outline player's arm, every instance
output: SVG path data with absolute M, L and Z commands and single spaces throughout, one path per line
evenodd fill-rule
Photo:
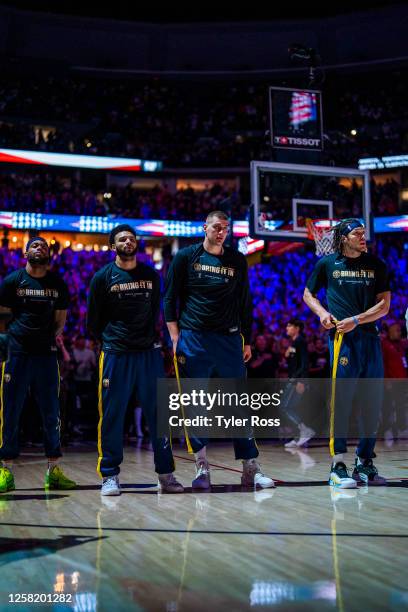
M 304 290 L 303 299 L 309 308 L 318 316 L 323 327 L 327 329 L 330 329 L 334 327 L 333 319 L 330 313 L 326 310 L 317 297 L 317 294 L 321 288 L 327 288 L 327 274 L 326 272 L 325 257 L 317 262 Z
M 304 291 L 303 298 L 304 301 L 311 310 L 318 316 L 323 327 L 330 329 L 335 327 L 332 316 L 324 307 L 316 296 L 306 287 Z
M 176 351 L 177 344 L 179 336 L 179 331 L 177 309 L 183 284 L 186 282 L 187 272 L 187 260 L 183 253 L 177 253 L 170 265 L 166 279 L 165 285 L 164 302 L 164 316 L 173 346 L 173 350 Z
M 241 330 L 243 337 L 243 356 L 245 364 L 251 359 L 252 354 L 250 341 L 251 337 L 252 323 L 252 315 L 253 307 L 249 284 L 248 271 L 248 265 L 245 257 L 243 257 L 243 268 L 242 272 L 243 276 L 242 283 L 242 289 L 240 303 L 240 316 Z
M 336 326 L 337 330 L 343 333 L 346 333 L 353 330 L 358 325 L 373 322 L 384 316 L 389 312 L 391 297 L 391 291 L 386 291 L 376 295 L 377 302 L 374 306 L 362 313 L 357 314 L 353 317 L 349 317 L 338 322 Z
M 7 319 L 12 316 L 12 309 L 14 290 L 14 283 L 10 282 L 10 279 L 6 278 L 0 285 L 0 316 L 5 319 Z
M 98 275 L 95 275 L 92 280 L 90 286 L 87 303 L 87 319 L 86 323 L 87 327 L 98 340 L 101 339 L 104 326 L 103 321 L 103 314 L 102 310 L 104 302 L 104 297 L 101 285 L 101 281 Z
M 362 313 L 357 313 L 352 317 L 350 317 L 338 322 L 336 326 L 339 331 L 346 333 L 353 330 L 358 325 L 373 322 L 384 316 L 389 312 L 391 297 L 389 275 L 386 264 L 381 260 L 379 260 L 376 275 L 375 290 L 376 300 L 376 304 L 364 312 Z
M 159 275 L 156 272 L 153 281 L 152 300 L 151 304 L 152 308 L 152 314 L 155 327 L 158 322 L 160 314 L 160 308 L 161 288 L 161 284 Z
M 54 305 L 55 310 L 54 313 L 54 323 L 55 335 L 58 336 L 63 333 L 66 321 L 67 315 L 67 310 L 69 303 L 69 293 L 68 288 L 66 284 L 62 278 L 57 277 L 58 287 L 58 297 Z
M 55 335 L 58 336 L 62 334 L 65 326 L 67 315 L 67 310 L 55 310 L 54 316 L 55 326 Z

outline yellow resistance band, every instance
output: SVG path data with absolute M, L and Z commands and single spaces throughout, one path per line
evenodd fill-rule
M 340 352 L 344 334 L 341 332 L 336 331 L 335 334 L 333 352 L 332 384 L 331 394 L 330 409 L 330 438 L 329 447 L 331 456 L 334 456 L 334 428 L 335 406 L 336 382 L 337 369 L 338 367 Z
M 178 390 L 178 391 L 181 396 L 182 390 L 181 392 L 181 387 L 179 371 L 176 352 L 175 354 L 175 351 L 173 355 L 173 360 Z M 190 441 L 186 427 L 183 425 L 188 453 L 193 455 L 193 450 Z M 181 408 L 183 419 L 185 419 L 183 406 L 181 406 Z

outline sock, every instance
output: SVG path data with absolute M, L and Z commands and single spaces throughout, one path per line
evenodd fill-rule
M 13 469 L 13 461 L 11 460 L 3 460 L 2 463 L 3 467 L 8 469 L 11 473 Z
M 196 462 L 203 461 L 207 461 L 206 451 L 206 447 L 204 445 L 204 447 L 200 449 L 197 453 L 194 453 L 195 458 Z
M 137 406 L 134 410 L 134 419 L 136 431 L 136 436 L 139 437 L 143 437 L 143 432 L 141 424 L 142 424 L 142 408 Z
M 49 471 L 53 469 L 58 463 L 58 458 L 48 458 L 48 469 Z
M 332 465 L 334 466 L 336 463 L 340 462 L 344 462 L 344 458 L 342 453 L 338 454 L 335 454 L 333 457 Z

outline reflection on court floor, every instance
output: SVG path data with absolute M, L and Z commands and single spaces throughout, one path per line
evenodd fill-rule
M 101 498 L 95 467 L 95 452 L 91 449 L 65 455 L 64 463 L 80 485 L 79 490 L 46 494 L 43 489 L 40 457 L 24 453 L 15 467 L 16 491 L 0 496 L 0 609 L 48 609 L 89 611 L 162 610 L 166 612 L 193 611 L 292 609 L 325 610 L 402 610 L 408 606 L 406 550 L 408 533 L 405 512 L 408 489 L 408 443 L 397 442 L 391 447 L 379 443 L 377 465 L 389 479 L 389 486 L 336 491 L 327 486 L 328 454 L 325 444 L 317 444 L 311 448 L 289 452 L 276 444 L 261 443 L 262 469 L 276 480 L 278 488 L 247 492 L 240 487 L 239 464 L 233 460 L 232 447 L 216 442 L 209 449 L 213 486 L 211 492 L 197 493 L 190 488 L 193 471 L 192 458 L 181 448 L 175 447 L 177 475 L 187 488 L 185 495 L 161 495 L 157 493 L 150 448 L 127 447 L 121 478 L 122 492 L 121 497 Z

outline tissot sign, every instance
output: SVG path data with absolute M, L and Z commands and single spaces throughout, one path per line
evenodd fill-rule
M 316 90 L 308 90 L 274 87 L 269 87 L 269 94 L 270 130 L 272 147 L 284 149 L 313 150 L 320 151 L 323 147 L 323 138 L 321 92 Z

